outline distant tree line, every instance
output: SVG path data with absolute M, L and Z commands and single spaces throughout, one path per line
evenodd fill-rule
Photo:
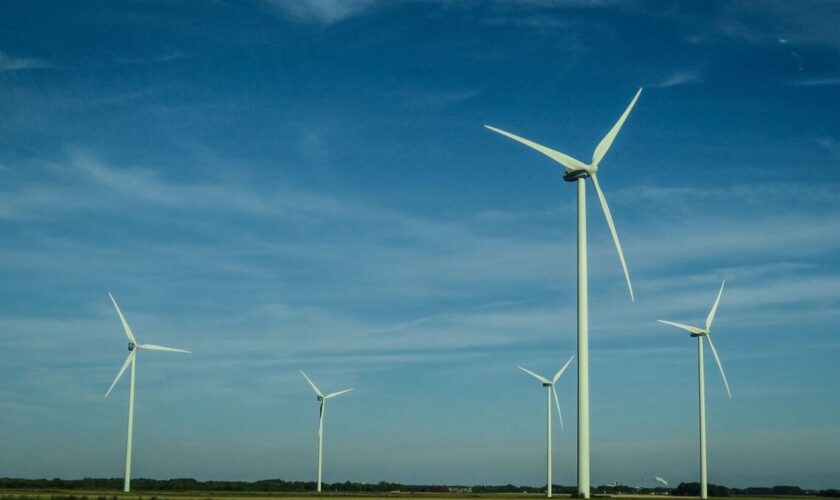
M 179 478 L 163 480 L 138 478 L 132 480 L 132 489 L 140 491 L 240 492 L 308 492 L 316 490 L 316 483 L 312 481 L 287 481 L 279 479 L 270 479 L 251 482 L 243 481 L 200 481 L 190 478 Z M 323 490 L 353 493 L 422 492 L 449 492 L 454 489 L 479 493 L 520 493 L 544 491 L 545 486 L 489 485 L 411 485 L 381 481 L 377 483 L 359 483 L 346 481 L 342 483 L 323 483 Z M 123 478 L 86 478 L 77 480 L 0 478 L 0 489 L 24 489 L 35 490 L 46 489 L 69 490 L 122 490 Z M 797 486 L 782 485 L 770 487 L 729 488 L 721 485 L 708 484 L 708 495 L 717 497 L 740 496 L 771 496 L 775 495 L 796 496 L 818 496 L 840 498 L 840 489 L 815 490 L 805 490 Z M 639 488 L 622 485 L 603 485 L 592 488 L 592 493 L 612 495 L 633 493 L 654 494 L 668 494 L 676 496 L 700 496 L 700 486 L 698 482 L 680 483 L 675 489 L 661 488 Z M 577 486 L 552 485 L 553 491 L 559 494 L 576 494 Z
M 781 485 L 770 487 L 729 488 L 721 485 L 707 484 L 709 496 L 721 497 L 736 496 L 807 496 L 840 497 L 840 490 L 833 489 L 819 490 L 809 490 L 803 489 L 797 486 Z M 700 482 L 692 482 L 690 483 L 680 483 L 670 494 L 677 496 L 700 496 Z
M 680 483 L 671 493 L 672 495 L 679 496 L 700 496 L 701 490 L 701 486 L 699 482 L 690 482 L 688 483 Z M 722 497 L 727 497 L 731 495 L 731 491 L 728 487 L 707 483 L 707 491 L 709 496 Z

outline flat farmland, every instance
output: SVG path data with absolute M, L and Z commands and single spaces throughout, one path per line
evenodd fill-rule
M 545 494 L 535 493 L 459 493 L 398 492 L 380 493 L 357 493 L 327 492 L 323 493 L 291 492 L 268 493 L 264 492 L 168 492 L 138 491 L 129 493 L 99 490 L 94 491 L 76 490 L 16 490 L 0 490 L 0 500 L 221 500 L 311 500 L 315 498 L 369 500 L 417 498 L 427 500 L 481 499 L 494 500 L 505 500 L 522 499 L 532 500 L 545 498 Z M 803 500 L 829 498 L 817 496 L 730 496 L 731 500 Z M 592 498 L 619 498 L 631 500 L 646 500 L 661 499 L 667 495 L 631 495 L 593 495 Z M 553 498 L 570 498 L 569 494 L 554 494 Z M 690 499 L 699 497 L 673 497 Z

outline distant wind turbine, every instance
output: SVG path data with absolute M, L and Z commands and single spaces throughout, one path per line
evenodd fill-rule
M 129 398 L 128 421 L 125 467 L 124 488 L 124 492 L 130 492 L 131 466 L 133 421 L 136 361 L 138 350 L 139 349 L 186 353 L 190 353 L 190 351 L 149 344 L 140 344 L 138 343 L 114 298 L 109 291 L 109 296 L 116 310 L 123 327 L 128 340 L 128 346 L 129 354 L 117 375 L 105 395 L 106 398 L 111 392 L 130 364 L 131 367 L 130 377 Z
M 573 359 L 573 354 L 565 364 L 554 376 L 551 380 L 520 366 L 519 369 L 527 373 L 539 381 L 547 390 L 547 479 L 546 496 L 552 498 L 552 457 L 551 408 L 552 394 L 553 394 L 561 428 L 563 430 L 563 420 L 555 385 Z
M 701 328 L 669 321 L 659 320 L 659 322 L 674 326 L 689 332 L 691 337 L 696 337 L 698 341 L 698 373 L 699 385 L 698 389 L 699 397 L 700 455 L 701 496 L 702 500 L 708 498 L 707 489 L 707 462 L 706 439 L 705 404 L 705 391 L 703 345 L 703 337 L 707 338 L 723 380 L 728 396 L 732 398 L 731 392 L 719 357 L 710 334 L 711 326 L 717 310 L 725 284 L 724 280 L 714 303 L 706 319 L 705 328 Z
M 564 180 L 577 183 L 577 224 L 578 320 L 578 497 L 590 498 L 590 447 L 589 424 L 589 378 L 588 349 L 588 274 L 587 259 L 585 178 L 591 178 L 607 221 L 625 276 L 631 298 L 634 302 L 634 293 L 620 243 L 606 199 L 601 189 L 596 173 L 602 160 L 608 151 L 634 106 L 642 90 L 640 88 L 622 115 L 594 150 L 591 163 L 587 164 L 568 155 L 503 130 L 487 125 L 485 127 L 533 149 L 561 164 L 565 169 Z
M 309 377 L 300 369 L 300 372 L 313 389 L 316 394 L 316 399 L 320 402 L 318 434 L 319 439 L 318 454 L 317 492 L 322 492 L 322 472 L 323 430 L 326 405 L 326 400 L 346 393 L 352 391 L 353 388 L 343 390 L 324 395 Z

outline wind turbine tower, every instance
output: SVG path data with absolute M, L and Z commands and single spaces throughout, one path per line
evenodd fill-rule
M 326 400 L 344 394 L 353 390 L 353 388 L 343 390 L 324 395 L 309 377 L 301 370 L 300 372 L 312 388 L 316 394 L 316 398 L 320 403 L 319 417 L 318 434 L 318 460 L 317 483 L 317 493 L 322 491 L 323 435 L 324 422 L 326 407 Z
M 152 350 L 185 353 L 191 353 L 189 351 L 150 344 L 139 344 L 136 339 L 114 298 L 109 291 L 109 296 L 115 308 L 123 327 L 128 340 L 128 347 L 129 353 L 123 365 L 105 395 L 106 398 L 111 392 L 130 364 L 131 367 L 129 389 L 129 399 L 126 452 L 125 465 L 124 488 L 124 492 L 130 492 L 133 424 L 136 362 L 138 350 Z
M 563 429 L 563 420 L 555 385 L 573 359 L 574 354 L 555 375 L 551 380 L 522 367 L 518 368 L 536 379 L 546 388 L 547 398 L 547 475 L 546 498 L 552 498 L 552 426 L 551 410 L 552 394 L 553 394 L 561 429 Z
M 729 399 L 733 398 L 719 357 L 710 334 L 711 327 L 725 284 L 724 280 L 714 303 L 706 319 L 705 329 L 671 321 L 659 320 L 661 323 L 668 324 L 689 332 L 691 337 L 697 338 L 698 354 L 698 383 L 699 415 L 700 463 L 701 499 L 708 499 L 707 484 L 707 460 L 706 437 L 705 398 L 704 353 L 704 338 L 707 339 L 722 377 Z
M 577 256 L 578 342 L 578 496 L 582 498 L 590 498 L 590 446 L 589 423 L 589 377 L 588 348 L 588 283 L 585 179 L 591 179 L 605 216 L 624 272 L 631 299 L 634 300 L 633 290 L 626 264 L 610 211 L 596 174 L 602 161 L 642 92 L 640 88 L 622 115 L 594 150 L 592 161 L 588 164 L 563 153 L 503 130 L 487 125 L 485 127 L 531 148 L 559 163 L 565 168 L 564 180 L 577 185 Z

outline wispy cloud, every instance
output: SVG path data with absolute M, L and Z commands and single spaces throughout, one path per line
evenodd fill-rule
M 539 15 L 527 15 L 517 16 L 511 15 L 490 17 L 483 20 L 483 23 L 489 26 L 518 26 L 530 28 L 543 33 L 555 32 L 562 29 L 568 29 L 578 24 L 577 21 L 572 20 L 558 16 L 545 14 Z
M 116 62 L 120 63 L 129 64 L 152 63 L 163 63 L 193 58 L 193 55 L 176 50 L 172 50 L 170 51 L 164 52 L 154 56 L 146 57 L 129 57 L 116 59 Z
M 592 7 L 604 7 L 626 2 L 628 0 L 495 0 L 495 3 L 502 4 L 508 4 L 547 8 L 569 8 Z
M 0 50 L 0 72 L 5 71 L 11 71 L 31 69 L 40 69 L 53 67 L 48 63 L 40 59 L 30 58 L 14 57 L 10 56 L 4 52 Z
M 294 20 L 306 22 L 314 22 L 326 24 L 332 24 L 361 14 L 375 6 L 378 2 L 374 0 L 265 0 L 266 4 L 271 8 L 283 15 Z
M 260 199 L 238 190 L 234 187 L 220 184 L 193 184 L 179 185 L 162 181 L 156 173 L 150 170 L 118 168 L 111 167 L 86 154 L 75 153 L 72 162 L 72 166 L 89 175 L 91 180 L 122 196 L 164 206 L 180 206 L 219 210 L 242 210 L 254 213 L 265 213 L 268 209 Z
M 817 139 L 817 143 L 830 153 L 837 159 L 840 160 L 840 143 L 832 138 L 820 138 L 822 139 Z
M 437 108 L 469 101 L 481 93 L 477 89 L 447 90 L 415 89 L 408 88 L 400 92 L 405 98 L 401 100 L 410 105 L 422 107 L 432 107 Z
M 674 73 L 666 77 L 659 82 L 649 86 L 652 88 L 668 88 L 676 86 L 688 85 L 702 83 L 703 79 L 699 70 L 688 70 Z
M 759 1 L 752 0 L 743 2 L 725 3 L 716 20 L 716 27 L 724 35 L 745 40 L 753 43 L 795 45 L 819 45 L 840 48 L 840 33 L 836 30 L 840 17 L 840 12 L 833 0 L 815 0 L 808 3 L 808 8 L 803 8 L 799 3 L 782 0 Z
M 840 85 L 840 76 L 833 77 L 809 78 L 797 80 L 787 83 L 788 86 L 804 87 L 827 86 L 835 86 Z

